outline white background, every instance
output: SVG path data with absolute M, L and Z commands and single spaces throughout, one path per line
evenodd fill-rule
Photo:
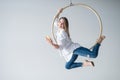
M 65 6 L 69 4 L 69 0 L 0 0 L 0 80 L 120 80 L 120 75 L 119 77 L 120 71 L 119 69 L 120 65 L 119 60 L 120 54 L 120 39 L 119 35 L 120 27 L 119 28 L 120 22 L 120 1 L 118 0 L 106 0 L 108 1 L 102 0 L 73 0 L 73 3 L 77 3 L 81 2 L 89 5 L 95 9 L 100 15 L 103 23 L 103 33 L 106 37 L 106 38 L 103 42 L 100 48 L 99 55 L 96 59 L 92 59 L 95 63 L 95 67 L 78 68 L 70 70 L 66 70 L 64 66 L 65 66 L 65 62 L 63 58 L 60 57 L 58 51 L 53 48 L 45 41 L 45 37 L 46 35 L 50 35 L 51 37 L 51 26 L 54 15 L 56 14 L 58 9 Z M 88 10 L 84 8 L 80 7 L 74 7 L 67 10 L 65 10 L 62 14 L 62 16 L 66 16 L 69 20 L 70 24 L 70 31 L 72 40 L 79 43 L 84 46 L 89 47 L 95 42 L 98 36 L 99 32 L 99 26 L 95 15 Z M 82 61 L 82 57 L 78 57 L 78 61 Z

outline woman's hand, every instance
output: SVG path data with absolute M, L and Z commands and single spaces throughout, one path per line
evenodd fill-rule
M 48 36 L 46 36 L 46 41 L 51 44 L 54 48 L 58 49 L 59 47 L 59 45 L 53 43 L 52 39 Z
M 52 45 L 53 43 L 52 39 L 48 36 L 46 36 L 46 41 Z
M 63 9 L 64 8 L 60 8 L 58 11 L 58 13 L 62 13 Z
M 60 46 L 56 44 L 52 44 L 54 48 L 58 49 L 59 47 Z
M 60 8 L 58 11 L 58 14 L 56 16 L 58 19 L 61 12 L 62 14 L 63 8 Z

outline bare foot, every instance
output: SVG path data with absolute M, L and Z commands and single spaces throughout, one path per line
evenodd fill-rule
M 97 41 L 97 43 L 100 43 L 98 44 L 102 43 L 102 42 L 105 38 L 105 36 L 104 35 L 100 36 L 100 37 Z
M 89 66 L 93 66 L 94 67 L 95 66 L 93 61 L 84 60 L 86 61 L 83 62 L 83 67 Z

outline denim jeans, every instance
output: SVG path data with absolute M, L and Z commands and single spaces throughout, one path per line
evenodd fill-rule
M 83 63 L 81 62 L 75 62 L 78 56 L 82 56 L 87 57 L 89 55 L 90 58 L 96 58 L 98 56 L 98 52 L 99 50 L 100 44 L 97 43 L 93 48 L 92 50 L 88 49 L 84 47 L 80 47 L 74 50 L 73 53 L 72 57 L 69 62 L 67 62 L 65 67 L 67 68 L 65 69 L 70 69 L 80 67 L 82 67 Z

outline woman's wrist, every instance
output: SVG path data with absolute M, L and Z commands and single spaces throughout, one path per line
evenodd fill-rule
M 57 44 L 52 43 L 52 46 L 57 49 L 59 48 L 59 45 Z
M 64 8 L 62 8 L 58 10 L 58 14 L 56 16 L 58 19 L 61 12 L 62 14 L 63 9 Z
M 51 45 L 54 46 L 54 43 L 52 41 Z

